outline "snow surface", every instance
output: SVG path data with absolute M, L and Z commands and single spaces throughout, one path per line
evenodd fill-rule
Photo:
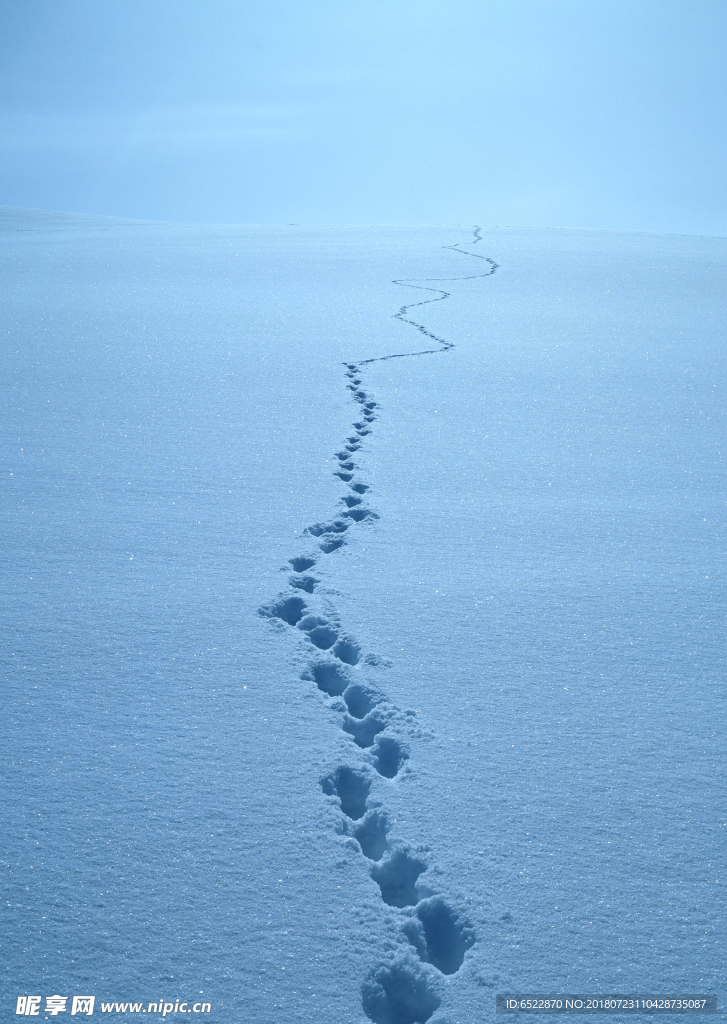
M 408 1024 L 491 1020 L 497 992 L 725 992 L 725 701 L 723 697 L 725 484 L 724 239 L 556 230 L 417 228 L 338 229 L 175 226 L 2 209 L 6 341 L 3 345 L 5 596 L 2 607 L 5 695 L 3 1006 L 11 1014 L 18 994 L 95 993 L 98 1001 L 209 1000 L 218 1021 Z

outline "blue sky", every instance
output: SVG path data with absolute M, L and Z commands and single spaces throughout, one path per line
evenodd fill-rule
M 263 223 L 470 223 L 627 229 L 727 235 L 726 163 L 727 4 L 720 0 L 463 0 L 406 2 L 370 0 L 271 0 L 267 4 L 216 0 L 32 0 L 0 0 L 0 204 L 180 221 Z

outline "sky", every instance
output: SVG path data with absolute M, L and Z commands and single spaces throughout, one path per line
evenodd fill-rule
M 0 205 L 199 223 L 340 224 L 466 224 L 575 227 L 727 235 L 727 4 L 722 0 L 369 0 L 123 0 L 122 4 L 92 0 L 0 0 Z

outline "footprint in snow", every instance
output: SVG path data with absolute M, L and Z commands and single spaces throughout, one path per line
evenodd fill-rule
M 324 794 L 334 798 L 349 823 L 349 834 L 356 839 L 385 905 L 402 912 L 401 930 L 406 946 L 394 959 L 372 971 L 361 986 L 362 1009 L 374 1024 L 424 1024 L 441 1005 L 436 976 L 456 974 L 476 937 L 470 925 L 438 895 L 424 895 L 417 882 L 427 864 L 403 844 L 390 842 L 390 820 L 377 797 L 374 807 L 368 805 L 377 771 L 377 787 L 389 785 L 399 774 L 409 755 L 406 745 L 391 733 L 398 714 L 379 692 L 360 679 L 361 650 L 358 642 L 340 630 L 335 613 L 325 614 L 309 606 L 302 594 L 313 595 L 320 580 L 307 572 L 316 565 L 316 557 L 300 556 L 288 560 L 295 574 L 289 577 L 290 592 L 258 610 L 261 615 L 296 628 L 320 652 L 304 671 L 301 678 L 313 682 L 340 715 L 341 728 L 361 751 L 366 763 L 360 768 L 341 764 L 320 781 Z M 378 513 L 362 504 L 369 485 L 353 477 L 357 467 L 352 458 L 372 432 L 378 404 L 364 388 L 362 367 L 371 362 L 449 351 L 455 346 L 408 317 L 410 309 L 446 299 L 450 294 L 443 289 L 401 280 L 394 283 L 432 293 L 435 297 L 402 306 L 394 316 L 437 343 L 440 348 L 392 355 L 346 364 L 347 387 L 359 410 L 353 433 L 335 455 L 337 466 L 334 473 L 352 491 L 339 499 L 344 508 L 332 521 L 311 525 L 303 532 L 319 540 L 319 550 L 329 555 L 346 544 L 344 536 L 352 525 L 379 519 Z M 486 260 L 491 265 L 486 273 L 453 280 L 490 276 L 497 268 L 495 261 L 450 245 L 456 252 Z M 378 658 L 367 654 L 366 664 L 378 664 Z M 481 242 L 480 228 L 475 229 L 474 243 Z M 421 963 L 411 959 L 414 952 Z

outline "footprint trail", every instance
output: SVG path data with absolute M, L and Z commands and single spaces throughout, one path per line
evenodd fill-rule
M 412 712 L 401 713 L 367 678 L 367 668 L 386 663 L 376 655 L 364 654 L 358 642 L 343 627 L 329 600 L 316 592 L 320 581 L 311 571 L 323 567 L 324 559 L 346 545 L 348 530 L 373 530 L 380 516 L 370 504 L 371 491 L 356 460 L 367 450 L 380 407 L 364 386 L 364 366 L 387 360 L 448 352 L 456 346 L 411 317 L 410 311 L 447 299 L 451 292 L 433 285 L 492 276 L 499 267 L 494 260 L 464 248 L 458 243 L 444 248 L 486 262 L 485 272 L 455 277 L 394 280 L 397 285 L 430 293 L 434 296 L 401 306 L 393 316 L 438 346 L 344 363 L 346 386 L 357 409 L 352 431 L 335 455 L 335 475 L 347 488 L 332 519 L 309 525 L 302 535 L 313 544 L 309 553 L 288 559 L 288 589 L 258 611 L 261 616 L 285 625 L 300 636 L 305 663 L 300 682 L 315 686 L 351 743 L 349 758 L 329 770 L 321 779 L 322 793 L 340 812 L 339 831 L 355 840 L 383 903 L 397 912 L 396 952 L 370 973 L 361 986 L 362 1008 L 373 1024 L 424 1024 L 441 1005 L 441 978 L 456 974 L 477 937 L 467 919 L 441 896 L 418 882 L 430 866 L 421 850 L 414 850 L 400 837 L 386 808 L 389 789 L 407 769 L 412 739 L 416 738 Z M 483 241 L 478 226 L 469 247 Z

